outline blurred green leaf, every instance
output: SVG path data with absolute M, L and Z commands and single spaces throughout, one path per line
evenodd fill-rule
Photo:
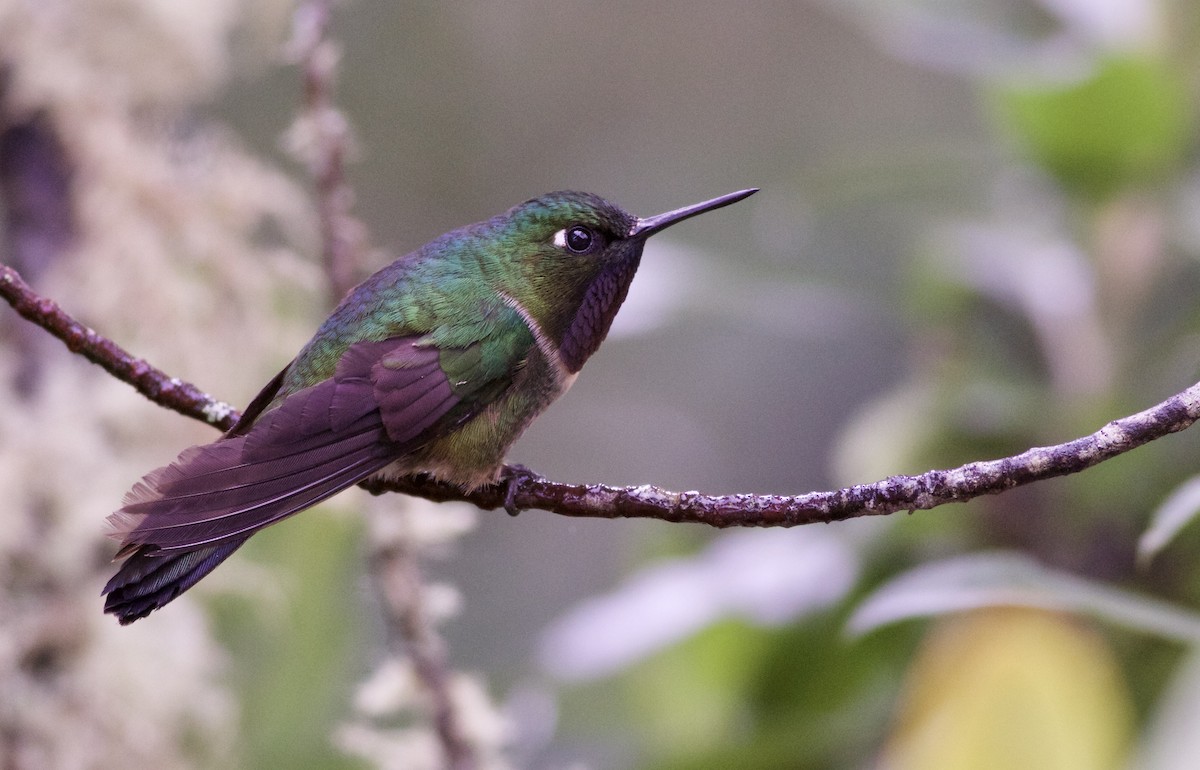
M 229 646 L 237 684 L 241 697 L 245 767 L 356 768 L 362 763 L 337 752 L 330 739 L 335 727 L 346 715 L 352 689 L 361 672 L 356 670 L 364 632 L 359 603 L 353 600 L 362 562 L 355 557 L 361 535 L 357 517 L 328 515 L 328 507 L 294 519 L 287 527 L 272 528 L 254 539 L 242 550 L 259 564 L 256 570 L 271 570 L 278 583 L 262 587 L 269 599 L 252 603 L 226 598 L 213 602 L 219 629 Z M 269 601 L 282 593 L 278 603 Z
M 841 632 L 844 617 L 840 612 L 820 614 L 787 629 L 762 629 L 731 621 L 715 625 L 631 671 L 625 683 L 638 708 L 637 730 L 649 756 L 638 767 L 657 770 L 711 770 L 734 767 L 744 770 L 809 770 L 860 766 L 875 749 L 881 729 L 887 724 L 898 681 L 897 674 L 916 644 L 915 628 L 894 628 L 849 644 Z
M 754 630 L 741 623 L 728 621 L 710 626 L 667 654 L 658 656 L 635 668 L 629 682 L 633 706 L 642 716 L 641 721 L 653 730 L 653 752 L 661 756 L 702 754 L 738 737 L 742 728 L 753 723 L 744 694 L 762 662 L 768 635 Z
M 1020 83 L 1003 85 L 993 91 L 994 104 L 1002 122 L 1029 151 L 1034 161 L 1053 174 L 1070 191 L 1091 199 L 1103 198 L 1124 187 L 1147 182 L 1170 171 L 1182 159 L 1189 130 L 1188 107 L 1185 92 L 1177 74 L 1157 59 L 1118 55 L 1099 62 L 1089 78 L 1065 85 Z

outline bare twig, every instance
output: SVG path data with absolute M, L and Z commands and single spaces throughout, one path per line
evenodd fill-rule
M 922 509 L 996 493 L 1041 480 L 1076 473 L 1169 434 L 1186 429 L 1200 418 L 1200 386 L 1199 382 L 1147 410 L 1115 420 L 1094 433 L 1062 444 L 1037 448 L 1010 457 L 970 463 L 951 470 L 932 470 L 915 476 L 894 476 L 872 484 L 793 496 L 742 494 L 716 496 L 663 490 L 652 486 L 618 487 L 561 483 L 506 467 L 505 481 L 469 492 L 422 477 L 390 482 L 370 481 L 362 485 L 372 493 L 400 492 L 439 502 L 464 500 L 488 511 L 503 507 L 511 483 L 513 503 L 520 509 L 539 509 L 566 516 L 600 518 L 649 518 L 672 522 L 692 522 L 718 527 L 747 526 L 791 526 Z M 188 416 L 218 425 L 232 424 L 236 411 L 217 421 L 208 416 L 226 404 L 213 400 L 194 386 L 170 377 L 70 318 L 56 304 L 33 293 L 16 272 L 0 264 L 0 295 L 27 317 L 64 341 L 72 349 L 136 388 L 150 400 Z
M 535 508 L 568 516 L 598 518 L 649 518 L 672 522 L 693 522 L 717 527 L 776 526 L 785 527 L 932 508 L 946 503 L 961 502 L 1049 478 L 1076 473 L 1169 434 L 1186 429 L 1200 418 L 1200 382 L 1146 410 L 1111 422 L 1094 433 L 1062 444 L 1030 449 L 1020 454 L 995 460 L 973 462 L 953 469 L 928 471 L 914 476 L 894 476 L 875 483 L 793 496 L 746 494 L 716 496 L 690 492 L 672 492 L 651 486 L 621 487 L 567 484 L 506 468 L 507 481 L 468 493 L 454 487 L 424 479 L 367 482 L 362 485 L 374 494 L 392 491 L 408 493 L 439 502 L 462 500 L 488 510 L 505 507 L 507 496 L 519 509 Z
M 345 180 L 344 164 L 348 137 L 347 121 L 334 104 L 333 91 L 338 55 L 336 45 L 328 38 L 333 0 L 311 0 L 296 9 L 292 50 L 303 70 L 305 86 L 305 113 L 301 119 L 309 131 L 306 149 L 309 170 L 315 184 L 327 283 L 334 302 L 351 289 L 366 240 L 366 229 L 351 213 L 354 193 Z M 463 719 L 451 692 L 451 672 L 444 644 L 426 607 L 419 552 L 387 541 L 371 543 L 370 572 L 381 596 L 392 639 L 404 640 L 398 653 L 408 654 L 418 679 L 430 697 L 433 723 L 447 770 L 472 770 L 479 765 L 476 749 L 465 736 Z
M 303 71 L 305 105 L 301 119 L 303 139 L 297 151 L 305 160 L 315 185 L 323 249 L 323 257 L 332 301 L 337 302 L 355 283 L 357 258 L 365 240 L 365 227 L 349 213 L 354 199 L 353 191 L 345 181 L 344 165 L 349 135 L 347 120 L 333 103 L 333 92 L 339 53 L 337 45 L 328 38 L 333 0 L 311 0 L 298 8 L 294 16 L 293 36 L 289 49 Z
M 478 765 L 474 747 L 463 733 L 461 717 L 451 696 L 451 672 L 444 642 L 430 621 L 418 555 L 394 541 L 375 548 L 370 555 L 370 573 L 386 609 L 385 616 L 390 636 L 402 641 L 417 677 L 431 696 L 432 718 L 448 770 L 470 770 Z
M 65 248 L 74 236 L 74 219 L 69 191 L 70 173 L 64 154 L 46 120 L 36 117 L 20 122 L 0 120 L 3 130 L 0 153 L 0 183 L 6 204 L 11 261 L 32 276 L 40 275 L 42 267 Z M 14 268 L 0 263 L 0 294 L 21 316 L 46 329 L 71 349 L 125 382 L 156 403 L 224 429 L 232 426 L 238 414 L 232 407 L 159 370 L 71 317 L 52 300 L 37 295 Z M 0 98 L 5 94 L 5 73 L 0 72 Z
M 0 294 L 20 315 L 43 328 L 59 339 L 73 352 L 100 366 L 114 377 L 131 385 L 140 393 L 159 405 L 226 430 L 236 422 L 239 413 L 229 404 L 217 400 L 190 384 L 174 378 L 140 358 L 134 356 L 112 341 L 98 334 L 69 315 L 54 302 L 35 293 L 15 270 L 0 263 Z

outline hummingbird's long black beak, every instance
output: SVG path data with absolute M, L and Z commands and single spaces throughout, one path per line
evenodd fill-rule
M 668 227 L 691 217 L 726 206 L 744 199 L 757 192 L 759 188 L 750 188 L 653 216 L 645 218 L 638 218 L 630 230 L 628 238 L 645 238 Z

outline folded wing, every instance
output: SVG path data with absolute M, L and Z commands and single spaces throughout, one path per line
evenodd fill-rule
M 117 558 L 127 558 L 103 592 L 108 595 L 105 609 L 128 624 L 175 598 L 223 561 L 254 532 L 313 505 L 362 480 L 435 435 L 443 425 L 467 419 L 476 409 L 456 396 L 439 364 L 440 350 L 416 344 L 415 338 L 399 338 L 378 342 L 357 342 L 340 358 L 334 377 L 290 394 L 248 424 L 246 418 L 219 441 L 186 449 L 174 462 L 147 475 L 127 495 L 122 508 L 109 517 L 115 534 L 123 542 Z M 264 391 L 252 406 L 261 410 L 275 398 Z M 283 378 L 276 378 L 268 388 L 278 389 Z

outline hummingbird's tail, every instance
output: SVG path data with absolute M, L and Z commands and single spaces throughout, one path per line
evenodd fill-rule
M 164 552 L 153 546 L 141 546 L 125 560 L 117 573 L 106 585 L 102 593 L 107 595 L 104 611 L 116 616 L 121 625 L 127 625 L 164 606 L 192 586 L 222 562 L 245 542 L 245 538 L 198 550 L 179 552 Z
M 126 496 L 124 507 L 109 517 L 114 536 L 123 540 L 116 558 L 126 560 L 102 592 L 107 595 L 105 612 L 116 615 L 122 624 L 132 623 L 176 598 L 216 567 L 258 530 L 319 502 L 379 470 L 392 460 L 377 413 L 359 418 L 344 434 L 329 431 L 314 437 L 285 436 L 277 442 L 259 433 L 271 433 L 273 412 L 248 435 L 231 437 L 186 450 L 174 463 L 149 474 Z
M 126 496 L 122 508 L 109 517 L 113 536 L 123 543 L 115 558 L 125 560 L 116 576 L 105 586 L 106 612 L 116 615 L 122 624 L 131 623 L 170 602 L 215 568 L 258 530 L 320 502 L 388 465 L 395 456 L 366 380 L 341 383 L 330 380 L 291 395 L 278 407 L 263 414 L 245 432 L 185 450 L 173 463 L 147 474 Z

